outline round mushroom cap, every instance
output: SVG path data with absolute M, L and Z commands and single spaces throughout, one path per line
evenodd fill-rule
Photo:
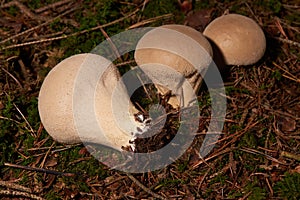
M 48 74 L 44 80 L 39 93 L 38 102 L 38 108 L 40 117 L 44 127 L 49 134 L 53 137 L 53 139 L 59 142 L 68 144 L 79 143 L 81 142 L 80 138 L 77 133 L 74 122 L 73 115 L 72 102 L 75 79 L 81 63 L 83 63 L 85 58 L 85 54 L 78 54 L 70 57 L 64 60 L 54 67 Z
M 206 71 L 207 67 L 211 64 L 213 51 L 209 42 L 203 35 L 203 34 L 188 26 L 175 24 L 171 24 L 158 27 L 155 28 L 145 34 L 139 41 L 136 47 L 134 56 L 136 63 L 140 66 L 147 64 L 157 64 L 167 66 L 181 74 L 187 79 L 196 92 L 198 90 L 203 79 L 199 77 L 199 73 Z M 145 73 L 152 73 L 150 70 Z
M 218 47 L 222 54 L 225 62 L 228 65 L 250 65 L 255 63 L 260 60 L 263 56 L 265 52 L 266 46 L 266 39 L 263 31 L 259 25 L 252 19 L 248 17 L 242 15 L 236 14 L 229 14 L 217 18 L 210 23 L 205 29 L 203 33 L 209 39 Z
M 121 151 L 122 146 L 126 147 L 130 145 L 129 141 L 134 137 L 128 130 L 135 131 L 140 124 L 134 121 L 128 121 L 135 118 L 133 112 L 135 112 L 133 104 L 131 102 L 127 92 L 120 81 L 120 75 L 118 69 L 107 59 L 99 55 L 89 53 L 73 55 L 58 64 L 49 72 L 44 81 L 40 90 L 39 96 L 38 107 L 41 120 L 46 130 L 52 137 L 56 141 L 67 144 L 71 144 L 84 142 L 104 145 Z M 112 108 L 112 94 L 116 88 L 117 91 L 118 115 L 123 120 L 126 127 L 120 127 L 116 122 L 115 112 Z

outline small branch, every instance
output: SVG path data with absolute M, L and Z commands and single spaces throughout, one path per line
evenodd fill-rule
M 21 191 L 29 193 L 33 192 L 32 191 L 31 189 L 17 184 L 11 182 L 5 181 L 1 181 L 0 179 L 0 186 L 2 186 L 12 189 Z
M 53 142 L 52 144 L 46 153 L 41 164 L 40 163 L 40 167 L 44 167 L 44 165 L 48 156 L 56 142 Z
M 0 190 L 0 196 L 3 195 L 9 196 L 20 197 L 30 198 L 36 200 L 43 200 L 45 199 L 36 195 L 24 192 L 15 191 L 9 190 Z
M 252 153 L 252 154 L 265 156 L 266 158 L 274 162 L 284 165 L 289 165 L 287 164 L 282 162 L 277 159 L 273 158 L 273 157 L 262 152 L 258 151 L 254 149 L 248 148 L 242 148 L 238 150 L 240 150 L 248 153 Z
M 9 167 L 10 167 L 26 170 L 32 171 L 45 173 L 49 174 L 58 175 L 69 177 L 73 177 L 76 175 L 73 173 L 68 173 L 60 172 L 52 170 L 51 170 L 40 168 L 31 167 L 19 165 L 8 163 L 4 163 L 4 166 Z
M 28 16 L 29 18 L 39 21 L 46 21 L 50 19 L 49 17 L 41 16 L 42 15 L 37 15 L 34 13 L 28 8 L 23 4 L 20 2 L 16 0 L 14 0 L 1 6 L 1 8 L 5 8 L 13 6 L 15 6 L 19 8 L 21 12 Z
M 5 120 L 11 121 L 17 124 L 21 124 L 21 122 L 19 122 L 13 119 L 2 116 L 0 116 L 0 119 Z
M 36 135 L 32 127 L 29 122 L 18 107 L 17 108 L 16 104 L 13 103 L 14 106 L 20 114 L 29 128 L 30 132 L 31 132 L 33 137 L 36 137 Z
M 136 28 L 142 26 L 143 26 L 150 23 L 157 21 L 161 19 L 167 19 L 173 17 L 173 14 L 167 14 L 159 16 L 153 18 L 147 19 L 132 25 L 128 28 L 127 29 L 127 30 L 130 29 Z
M 104 30 L 101 26 L 100 30 L 101 32 L 104 36 L 108 42 L 112 49 L 115 55 L 120 62 L 123 62 L 122 58 L 118 50 L 118 49 L 113 42 L 109 36 Z
M 282 74 L 282 76 L 290 80 L 300 83 L 300 79 L 294 78 L 285 74 Z M 276 71 L 266 66 L 264 66 L 262 67 L 270 71 L 274 72 Z
M 8 71 L 4 68 L 1 67 L 0 69 L 1 69 L 11 77 L 17 84 L 22 90 L 23 88 L 23 87 L 19 81 L 16 79 L 18 78 L 16 78 Z
M 57 2 L 56 2 L 45 6 L 37 9 L 35 11 L 36 13 L 40 13 L 46 11 L 46 10 L 55 8 L 71 2 L 73 1 L 71 0 L 62 0 Z
M 97 26 L 90 29 L 86 29 L 82 31 L 77 32 L 67 35 L 65 35 L 53 38 L 43 39 L 35 41 L 18 44 L 10 45 L 2 48 L 1 50 L 5 50 L 20 47 L 27 46 L 41 43 L 54 41 L 64 39 L 71 37 L 80 35 L 97 30 L 101 29 L 102 28 L 110 26 L 114 24 L 116 24 L 130 17 L 139 11 L 139 9 L 136 9 L 136 10 L 129 14 L 123 17 L 113 21 L 106 24 Z
M 299 161 L 300 161 L 300 155 L 295 154 L 284 151 L 282 151 L 280 155 L 287 158 L 293 159 Z
M 29 29 L 17 34 L 5 39 L 2 41 L 0 41 L 0 44 L 2 44 L 13 39 L 28 33 L 42 27 L 47 25 L 51 23 L 57 19 L 61 18 L 61 17 L 70 13 L 76 10 L 77 9 L 79 8 L 77 7 L 74 8 L 69 10 L 63 13 L 62 14 L 55 17 L 39 25 Z
M 197 167 L 203 163 L 204 163 L 212 159 L 221 155 L 226 154 L 236 149 L 237 148 L 228 148 L 224 150 L 214 154 L 214 155 L 211 156 L 207 158 L 203 159 L 196 163 L 190 168 L 193 170 L 197 168 Z
M 272 37 L 275 39 L 281 42 L 289 44 L 297 47 L 300 48 L 300 43 L 298 42 L 283 38 L 277 37 Z
M 146 192 L 154 197 L 158 199 L 162 199 L 165 200 L 166 198 L 160 195 L 155 193 L 145 186 L 134 177 L 130 174 L 129 173 L 125 174 L 138 186 Z

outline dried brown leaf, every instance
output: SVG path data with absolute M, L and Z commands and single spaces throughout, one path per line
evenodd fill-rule
M 4 104 L 0 101 L 0 109 L 1 111 L 4 107 L 5 108 Z
M 181 10 L 183 13 L 187 13 L 193 9 L 193 5 L 191 0 L 185 0 L 181 2 L 182 1 L 178 0 L 178 2 L 180 6 Z
M 58 164 L 57 159 L 58 158 L 54 158 L 52 157 L 46 161 L 45 166 L 48 167 L 53 167 L 57 165 Z
M 211 20 L 211 16 L 214 10 L 213 8 L 211 9 L 205 9 L 194 11 L 188 14 L 188 15 L 185 20 L 184 24 L 188 26 L 192 27 L 201 32 L 203 32 L 204 29 Z
M 290 132 L 295 131 L 296 127 L 296 123 L 295 119 L 289 118 L 291 117 L 282 116 L 278 116 L 277 117 L 276 116 L 277 122 L 281 130 L 285 132 Z
M 295 167 L 294 171 L 293 169 L 292 172 L 299 173 L 300 175 L 300 165 L 296 166 L 298 167 Z

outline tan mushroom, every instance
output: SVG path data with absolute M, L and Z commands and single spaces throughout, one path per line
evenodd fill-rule
M 206 38 L 201 33 L 190 27 L 182 25 L 171 24 L 155 28 L 144 35 L 137 44 L 134 57 L 137 64 L 153 80 L 160 94 L 164 95 L 171 90 L 179 98 L 171 98 L 169 102 L 173 107 L 184 106 L 190 105 L 198 91 L 201 85 L 203 78 L 200 74 L 200 71 L 203 75 L 212 61 L 212 49 L 210 44 Z
M 255 63 L 262 58 L 265 52 L 266 46 L 266 39 L 264 34 L 261 28 L 255 21 L 248 17 L 242 15 L 236 14 L 229 14 L 217 18 L 210 23 L 205 29 L 203 33 L 209 39 L 218 47 L 222 54 L 225 62 L 228 65 L 250 65 Z
M 39 96 L 38 107 L 41 120 L 46 130 L 56 141 L 67 144 L 86 142 L 90 142 L 104 145 L 121 151 L 122 146 L 127 146 L 132 145 L 128 142 L 135 137 L 131 134 L 139 128 L 142 129 L 143 125 L 136 121 L 134 115 L 138 112 L 132 104 L 125 88 L 120 81 L 120 75 L 116 67 L 108 60 L 98 55 L 92 54 L 78 54 L 65 59 L 53 68 L 46 77 L 40 90 Z M 123 116 L 116 117 L 112 107 L 112 93 L 119 83 L 117 98 L 124 103 L 120 103 L 118 114 Z M 127 127 L 123 127 L 117 122 L 120 117 L 126 122 Z M 108 66 L 101 77 L 99 77 L 99 70 L 104 67 Z M 92 121 L 94 115 L 96 120 Z

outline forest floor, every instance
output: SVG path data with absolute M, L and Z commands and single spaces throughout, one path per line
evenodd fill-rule
M 217 1 L 196 0 L 192 7 L 182 5 L 176 0 L 122 0 L 89 0 L 85 1 L 77 0 L 15 0 L 8 2 L 2 1 L 0 7 L 0 194 L 1 199 L 192 199 L 300 199 L 300 40 L 300 1 L 292 0 Z M 154 27 L 173 23 L 191 26 L 200 31 L 211 21 L 225 13 L 238 13 L 252 18 L 262 27 L 267 39 L 267 48 L 264 57 L 256 64 L 249 66 L 228 66 L 224 80 L 227 103 L 226 117 L 222 134 L 211 153 L 203 158 L 199 157 L 199 146 L 205 135 L 201 130 L 195 137 L 193 145 L 177 160 L 163 169 L 145 173 L 130 174 L 111 169 L 91 156 L 83 144 L 64 145 L 53 140 L 42 126 L 38 111 L 38 95 L 45 76 L 60 61 L 72 55 L 89 52 L 104 40 L 123 31 L 143 27 Z M 203 87 L 198 95 L 201 113 L 204 117 L 201 126 L 205 128 L 209 122 L 210 102 L 208 90 Z M 132 55 L 123 56 L 123 67 L 132 60 Z

